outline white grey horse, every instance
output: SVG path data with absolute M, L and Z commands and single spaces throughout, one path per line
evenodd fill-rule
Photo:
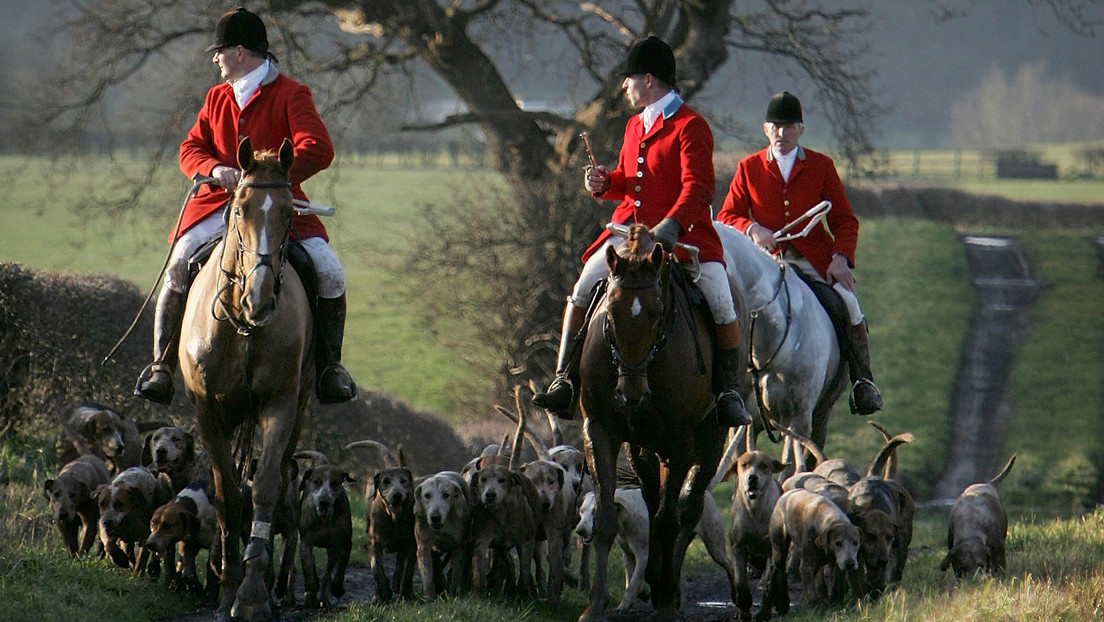
M 796 273 L 795 269 L 766 252 L 745 235 L 730 226 L 717 222 L 715 226 L 723 244 L 728 275 L 745 297 L 749 311 L 750 364 L 762 413 L 802 436 L 810 438 L 821 448 L 824 444 L 831 407 L 847 388 L 845 362 L 841 357 L 837 337 L 830 318 L 811 290 Z M 800 455 L 801 446 L 787 444 L 783 452 L 783 462 L 791 455 Z

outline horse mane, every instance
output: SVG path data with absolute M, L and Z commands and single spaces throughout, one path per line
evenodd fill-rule
M 630 228 L 628 237 L 625 243 L 625 247 L 629 255 L 621 255 L 626 258 L 647 258 L 651 253 L 656 243 L 655 239 L 648 228 L 641 224 L 633 224 Z
M 273 149 L 268 149 L 254 152 L 254 170 L 261 169 L 280 169 L 280 164 L 278 151 Z

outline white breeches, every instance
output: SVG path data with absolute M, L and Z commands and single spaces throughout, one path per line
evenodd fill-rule
M 179 293 L 184 292 L 187 282 L 187 262 L 194 252 L 206 242 L 225 231 L 222 211 L 212 214 L 189 229 L 176 242 L 167 268 L 163 287 Z M 311 258 L 318 277 L 319 298 L 337 298 L 344 294 L 346 286 L 345 273 L 342 265 L 327 241 L 319 236 L 299 241 Z
M 859 302 L 855 293 L 848 290 L 838 283 L 833 284 L 833 289 L 840 294 L 847 308 L 850 322 L 852 326 L 857 325 L 863 321 L 864 317 L 860 307 Z M 799 268 L 808 275 L 820 282 L 826 282 L 808 260 L 803 257 L 798 257 L 791 255 L 787 255 L 785 260 L 789 263 Z
M 709 304 L 716 324 L 721 325 L 732 323 L 737 320 L 727 274 L 722 262 L 702 262 L 701 271 L 697 284 Z M 571 304 L 584 309 L 590 304 L 592 290 L 600 280 L 610 276 L 606 256 L 606 247 L 612 245 L 614 241 L 607 241 L 603 246 L 597 249 L 585 264 L 568 301 Z

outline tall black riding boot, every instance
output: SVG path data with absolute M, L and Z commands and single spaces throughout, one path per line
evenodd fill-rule
M 186 301 L 185 294 L 176 292 L 166 287 L 160 293 L 155 309 L 154 330 L 154 361 L 143 369 L 135 386 L 134 395 L 162 404 L 170 404 L 174 392 L 173 375 L 177 364 L 180 327 Z
M 879 390 L 873 381 L 870 366 L 870 358 L 868 344 L 869 339 L 866 321 L 861 322 L 851 327 L 850 336 L 853 359 L 850 363 L 850 374 L 853 385 L 849 406 L 853 414 L 868 415 L 881 409 L 883 405 L 882 397 Z
M 574 405 L 575 391 L 574 384 L 577 380 L 580 351 L 584 335 L 580 333 L 586 316 L 586 309 L 578 307 L 569 302 L 566 307 L 562 327 L 561 340 L 557 358 L 556 374 L 546 391 L 533 395 L 532 402 L 536 405 L 545 409 L 563 419 L 572 419 L 574 415 Z
M 720 388 L 717 398 L 716 412 L 718 423 L 721 427 L 736 427 L 753 423 L 752 419 L 746 408 L 739 391 L 739 381 L 740 375 L 746 367 L 746 361 L 741 358 L 739 349 L 720 349 L 716 355 L 717 365 L 716 373 Z
M 317 315 L 315 321 L 316 392 L 319 400 L 322 404 L 334 404 L 349 401 L 357 396 L 357 388 L 350 374 L 340 363 L 346 315 L 346 296 L 342 295 L 333 299 L 318 298 Z

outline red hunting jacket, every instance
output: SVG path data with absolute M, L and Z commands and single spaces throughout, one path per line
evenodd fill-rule
M 255 150 L 278 150 L 286 137 L 293 141 L 294 161 L 290 175 L 293 196 L 304 200 L 308 199 L 299 184 L 330 165 L 334 157 L 334 151 L 328 131 L 314 105 L 309 88 L 294 80 L 279 74 L 273 65 L 257 91 L 246 104 L 244 110 L 238 108 L 231 85 L 225 82 L 211 88 L 193 126 L 180 147 L 180 169 L 189 179 L 197 174 L 209 176 L 216 165 L 221 164 L 237 168 L 237 147 L 241 138 L 249 137 Z M 186 207 L 180 227 L 181 233 L 223 207 L 232 195 L 220 187 L 204 185 Z M 325 228 L 317 216 L 294 216 L 294 238 L 321 237 L 328 240 Z
M 627 123 L 617 166 L 610 174 L 610 187 L 604 194 L 595 197 L 619 202 L 612 215 L 611 222 L 622 224 L 639 223 L 651 228 L 665 218 L 673 218 L 682 226 L 681 242 L 697 246 L 700 250 L 700 261 L 723 261 L 723 249 L 711 219 L 710 205 L 714 195 L 713 138 L 708 122 L 677 97 L 657 119 L 648 133 L 644 135 L 642 119 L 636 114 Z M 611 236 L 607 230 L 603 230 L 600 236 L 584 253 L 584 262 Z M 689 261 L 689 256 L 679 249 L 679 261 Z
M 799 146 L 799 151 L 788 182 L 783 181 L 781 173 L 769 147 L 740 161 L 717 219 L 743 232 L 754 222 L 777 232 L 826 198 L 833 204 L 825 222 L 828 227 L 816 227 L 805 237 L 788 242 L 808 260 L 824 278 L 834 253 L 843 254 L 853 268 L 859 227 L 833 162 L 828 156 Z

